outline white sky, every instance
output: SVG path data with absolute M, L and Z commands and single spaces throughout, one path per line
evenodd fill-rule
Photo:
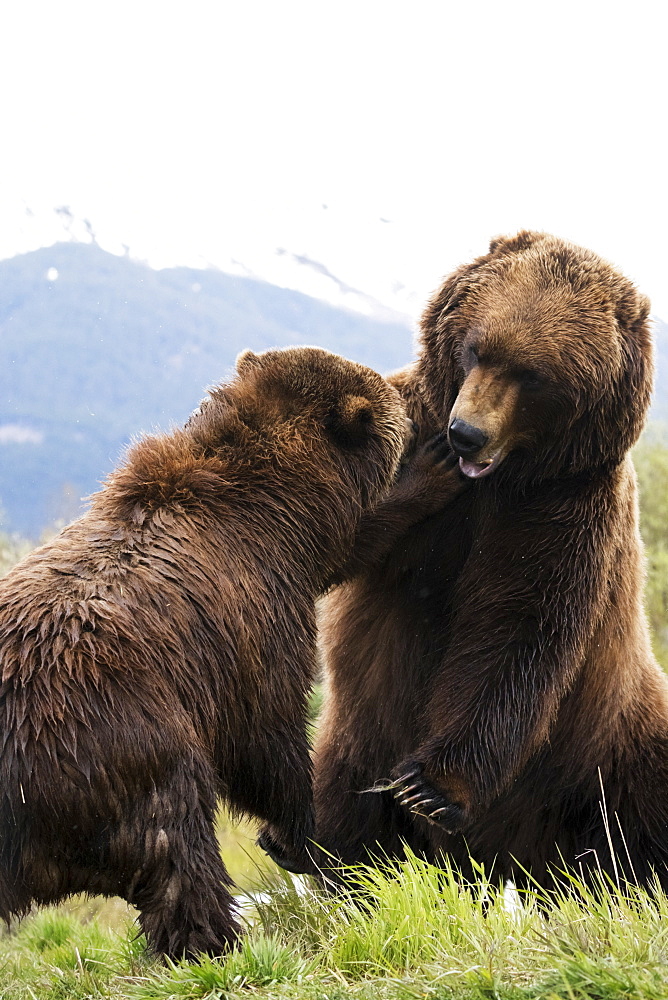
M 57 0 L 20 0 L 4 6 L 0 25 L 0 257 L 54 240 L 47 221 L 60 204 L 90 219 L 103 247 L 129 245 L 133 254 L 158 265 L 273 258 L 278 246 L 316 257 L 345 279 L 382 298 L 394 281 L 406 284 L 424 297 L 454 265 L 484 250 L 492 234 L 539 227 L 588 246 L 616 262 L 653 298 L 654 313 L 668 319 L 668 213 L 666 209 L 667 42 L 661 3 L 582 0 L 467 2 L 448 0 L 187 0 Z

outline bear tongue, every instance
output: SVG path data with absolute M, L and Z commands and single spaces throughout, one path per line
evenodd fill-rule
M 472 478 L 481 478 L 490 473 L 494 467 L 495 462 L 481 463 L 474 463 L 466 460 L 460 456 L 459 461 L 460 469 L 465 476 Z

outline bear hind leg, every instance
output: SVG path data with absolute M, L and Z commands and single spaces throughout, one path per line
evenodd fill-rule
M 201 836 L 193 836 L 192 827 L 187 837 L 176 827 L 168 831 L 162 828 L 155 832 L 152 864 L 136 872 L 125 896 L 140 912 L 139 923 L 146 936 L 150 951 L 175 959 L 194 957 L 201 952 L 219 955 L 234 945 L 241 931 L 236 919 L 234 902 L 228 888 L 232 883 L 220 856 L 213 829 L 203 830 Z
M 179 760 L 169 777 L 146 797 L 141 805 L 127 802 L 125 815 L 106 835 L 106 867 L 118 880 L 117 893 L 139 910 L 139 922 L 152 952 L 176 959 L 204 953 L 219 955 L 234 945 L 240 933 L 233 899 L 229 891 L 232 881 L 221 858 L 214 825 L 216 800 L 215 778 L 207 762 L 192 758 Z

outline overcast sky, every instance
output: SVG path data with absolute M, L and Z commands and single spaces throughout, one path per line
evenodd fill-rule
M 454 2 L 374 0 L 236 0 L 113 0 L 20 1 L 4 7 L 0 20 L 0 256 L 9 256 L 54 238 L 48 222 L 61 204 L 90 220 L 101 243 L 111 249 L 127 244 L 133 254 L 155 264 L 210 262 L 224 267 L 230 258 L 270 257 L 278 247 L 317 256 L 342 277 L 380 295 L 391 282 L 405 283 L 423 296 L 456 264 L 484 250 L 491 235 L 527 227 L 545 229 L 590 247 L 613 260 L 653 298 L 654 312 L 668 319 L 666 171 L 666 37 L 661 5 L 655 2 Z

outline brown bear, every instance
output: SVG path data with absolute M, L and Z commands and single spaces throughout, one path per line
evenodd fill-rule
M 303 859 L 313 825 L 310 753 L 306 733 L 306 701 L 315 663 L 315 600 L 342 572 L 362 517 L 390 486 L 404 448 L 408 421 L 398 392 L 373 371 L 316 348 L 298 348 L 240 356 L 236 379 L 215 388 L 183 429 L 141 440 L 93 500 L 90 511 L 17 565 L 0 583 L 0 918 L 24 914 L 33 902 L 50 903 L 76 892 L 120 895 L 140 910 L 139 920 L 153 951 L 174 956 L 220 951 L 235 941 L 239 930 L 214 832 L 216 798 L 266 821 L 263 836 L 275 849 Z M 436 494 L 460 489 L 434 446 L 413 478 L 414 500 L 398 491 L 396 504 L 427 510 Z
M 654 871 L 668 889 L 668 684 L 651 651 L 643 604 L 643 557 L 638 525 L 635 477 L 629 453 L 644 424 L 652 387 L 653 364 L 647 301 L 615 268 L 590 251 L 543 233 L 525 232 L 492 241 L 489 252 L 449 276 L 423 313 L 420 362 L 392 378 L 426 435 L 443 426 L 472 486 L 443 513 L 408 530 L 384 559 L 335 591 L 328 601 L 323 628 L 328 692 L 313 765 L 318 844 L 347 864 L 378 855 L 401 857 L 405 843 L 435 861 L 445 852 L 470 874 L 470 857 L 501 877 L 519 879 L 525 870 L 543 886 L 553 885 L 554 872 L 567 864 L 596 869 L 646 884 Z M 362 794 L 378 781 L 385 791 Z

